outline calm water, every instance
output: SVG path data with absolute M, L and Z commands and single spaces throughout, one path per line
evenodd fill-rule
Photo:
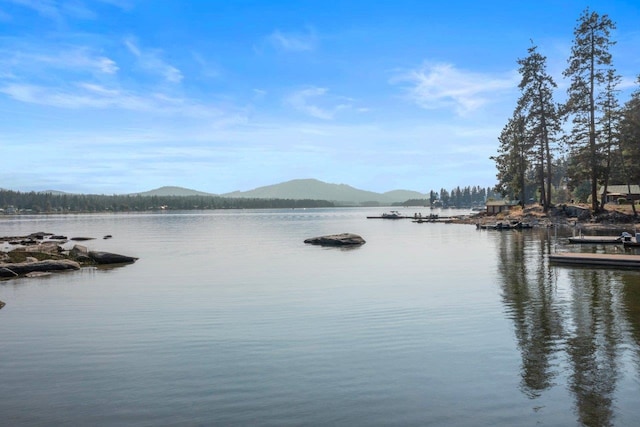
M 0 312 L 0 424 L 11 426 L 89 425 L 94 426 L 324 425 L 509 426 L 637 425 L 640 415 L 640 272 L 549 266 L 544 257 L 562 242 L 557 231 L 537 230 L 494 232 L 467 225 L 413 223 L 408 220 L 367 220 L 365 216 L 383 212 L 378 209 L 231 211 L 0 218 L 0 236 L 44 231 L 74 236 L 93 236 L 87 247 L 140 257 L 134 265 L 104 270 L 89 269 L 39 278 L 0 282 L 0 299 L 8 303 Z M 324 248 L 302 244 L 305 238 L 343 232 L 360 233 L 368 242 L 356 249 Z

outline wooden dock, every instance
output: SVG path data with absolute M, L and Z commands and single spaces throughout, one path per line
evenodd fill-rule
M 575 237 L 569 237 L 569 243 L 576 244 L 619 244 L 623 242 L 623 238 L 620 236 L 579 236 Z
M 548 255 L 548 258 L 551 263 L 590 266 L 606 266 L 617 267 L 640 268 L 640 255 L 615 254 L 581 253 L 566 252 L 562 253 L 557 253 Z

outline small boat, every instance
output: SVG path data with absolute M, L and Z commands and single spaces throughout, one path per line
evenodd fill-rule
M 367 218 L 372 219 L 377 219 L 375 218 L 382 219 L 399 219 L 414 218 L 411 216 L 405 216 L 401 214 L 397 211 L 393 210 L 388 213 L 384 213 L 380 216 L 367 216 Z
M 390 213 L 383 213 L 382 216 L 383 218 L 388 219 L 396 219 L 403 218 L 403 216 L 397 211 L 390 211 Z

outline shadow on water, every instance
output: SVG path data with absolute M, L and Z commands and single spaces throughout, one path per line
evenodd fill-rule
M 615 393 L 620 379 L 625 373 L 623 358 L 624 349 L 631 346 L 638 360 L 640 344 L 640 274 L 630 271 L 612 271 L 601 269 L 554 267 L 547 264 L 546 255 L 554 251 L 556 239 L 548 230 L 537 233 L 510 233 L 500 236 L 498 248 L 501 262 L 498 268 L 503 301 L 508 316 L 512 321 L 522 359 L 521 374 L 521 391 L 531 399 L 537 399 L 554 386 L 554 379 L 562 375 L 567 375 L 567 387 L 574 398 L 574 408 L 578 423 L 589 426 L 614 426 L 615 410 Z M 624 330 L 630 331 L 633 338 L 632 344 L 625 335 Z M 636 375 L 640 370 L 636 363 Z

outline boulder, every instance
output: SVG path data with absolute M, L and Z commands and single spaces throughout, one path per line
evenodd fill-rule
M 89 251 L 87 247 L 82 245 L 76 244 L 69 252 L 69 256 L 73 259 L 79 262 L 91 262 L 92 260 L 89 255 Z
M 76 261 L 64 260 L 48 260 L 33 262 L 11 263 L 7 263 L 0 266 L 0 274 L 3 277 L 13 277 L 27 274 L 33 272 L 47 272 L 52 271 L 75 270 L 80 269 L 80 266 Z
M 2 266 L 0 266 L 0 278 L 11 278 L 16 277 L 19 275 L 18 274 L 11 270 Z
M 356 234 L 350 233 L 343 233 L 339 234 L 329 235 L 305 239 L 304 243 L 327 246 L 350 246 L 361 245 L 367 242 L 360 236 Z
M 131 263 L 135 262 L 139 258 L 128 256 L 113 253 L 98 251 L 89 251 L 88 255 L 95 263 L 100 264 L 114 264 Z

